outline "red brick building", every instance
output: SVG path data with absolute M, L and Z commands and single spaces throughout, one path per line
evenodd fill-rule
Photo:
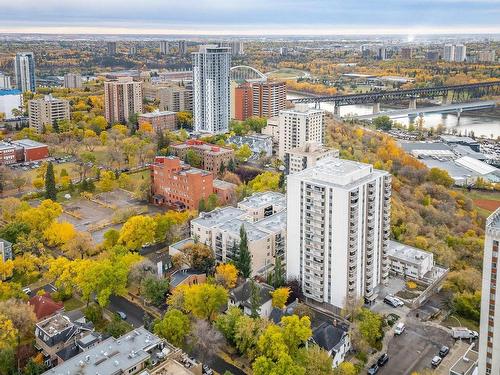
M 235 185 L 223 181 L 215 180 L 212 173 L 201 169 L 193 168 L 176 157 L 157 156 L 154 163 L 150 166 L 151 172 L 151 186 L 152 200 L 154 204 L 175 207 L 179 209 L 193 209 L 197 210 L 202 199 L 207 200 L 210 195 L 215 193 L 221 203 L 227 203 L 232 199 L 235 189 Z
M 48 146 L 39 142 L 34 141 L 29 139 L 21 139 L 23 140 L 12 141 L 12 144 L 15 145 L 18 150 L 21 149 L 18 154 L 23 156 L 21 160 L 18 156 L 18 161 L 23 161 L 27 162 L 41 160 L 49 157 Z
M 6 165 L 10 164 L 15 163 L 17 162 L 16 155 L 16 147 L 13 145 L 9 143 L 5 142 L 0 142 L 0 165 Z
M 252 116 L 253 110 L 253 100 L 252 87 L 250 83 L 245 83 L 235 88 L 234 98 L 235 102 L 234 111 L 234 119 L 239 121 L 243 121 Z
M 285 109 L 286 105 L 286 82 L 257 82 L 255 83 L 244 83 L 236 87 L 234 93 L 234 120 L 243 121 L 253 116 L 271 118 L 279 115 L 279 111 Z
M 201 168 L 207 171 L 211 171 L 215 174 L 219 173 L 222 163 L 227 167 L 232 159 L 234 161 L 234 151 L 231 149 L 221 147 L 208 144 L 202 141 L 192 139 L 180 144 L 171 145 L 170 148 L 174 155 L 178 156 L 179 158 L 184 159 L 188 151 L 191 150 L 195 151 L 202 159 L 202 163 Z

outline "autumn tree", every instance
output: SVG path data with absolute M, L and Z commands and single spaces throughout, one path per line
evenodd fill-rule
M 154 237 L 157 224 L 152 217 L 139 215 L 131 217 L 123 226 L 120 231 L 120 235 L 118 240 L 118 244 L 122 244 L 130 250 L 136 250 L 145 244 L 154 242 Z
M 221 286 L 205 283 L 201 284 L 194 284 L 184 289 L 184 310 L 191 313 L 196 317 L 200 319 L 214 320 L 221 308 L 227 304 L 228 294 L 226 290 Z
M 275 290 L 271 293 L 272 297 L 272 306 L 277 308 L 282 309 L 285 307 L 287 301 L 290 294 L 290 289 L 287 287 L 282 287 Z
M 357 375 L 358 371 L 353 363 L 348 361 L 343 361 L 345 362 L 340 363 L 338 367 L 334 369 L 334 375 Z
M 190 268 L 207 273 L 212 272 L 215 262 L 214 254 L 211 248 L 204 244 L 197 242 L 184 247 L 179 254 L 174 255 L 172 261 L 175 267 L 180 268 Z
M 154 333 L 161 337 L 165 338 L 170 343 L 178 347 L 183 347 L 185 340 L 191 329 L 191 324 L 188 316 L 179 310 L 170 308 L 159 322 L 154 325 Z
M 220 263 L 216 268 L 215 277 L 215 281 L 220 285 L 227 289 L 231 289 L 235 287 L 237 279 L 238 274 L 238 270 L 233 264 L 229 263 Z
M 32 335 L 37 319 L 32 306 L 23 301 L 15 299 L 11 299 L 0 302 L 0 316 L 3 315 L 11 321 L 17 333 L 17 342 L 20 343 L 21 339 Z
M 254 319 L 246 315 L 244 315 L 235 321 L 234 334 L 234 343 L 240 354 L 245 354 L 248 358 L 252 359 L 256 356 L 258 351 L 257 348 L 258 339 L 270 323 L 266 319 L 258 318 Z
M 154 276 L 156 273 L 156 266 L 152 261 L 146 258 L 132 265 L 128 277 L 128 286 L 137 286 L 139 295 L 141 293 L 141 285 L 144 279 L 149 276 Z
M 243 313 L 240 308 L 233 306 L 227 310 L 226 314 L 220 314 L 216 319 L 214 323 L 217 328 L 224 336 L 229 343 L 235 345 L 235 340 L 236 328 L 237 324 L 242 317 Z
M 97 254 L 98 250 L 95 245 L 93 241 L 92 236 L 87 232 L 81 232 L 77 231 L 73 237 L 63 244 L 61 248 L 66 255 L 73 259 L 78 258 L 90 257 L 91 256 Z
M 454 181 L 447 171 L 444 170 L 439 168 L 431 168 L 428 174 L 428 180 L 440 185 L 447 187 L 451 187 L 454 183 Z
M 297 361 L 305 370 L 305 374 L 326 375 L 332 375 L 332 359 L 328 353 L 328 352 L 321 348 L 317 345 L 312 345 L 305 348 L 300 348 L 297 354 Z
M 276 172 L 267 171 L 258 175 L 252 180 L 248 184 L 251 190 L 255 192 L 276 191 L 280 191 L 280 173 Z

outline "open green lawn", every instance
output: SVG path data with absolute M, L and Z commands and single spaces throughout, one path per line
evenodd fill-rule
M 293 79 L 298 77 L 302 77 L 306 75 L 306 72 L 297 69 L 289 68 L 284 68 L 272 72 L 269 74 L 269 78 L 282 79 Z
M 64 304 L 65 311 L 70 311 L 78 309 L 82 307 L 83 307 L 84 304 L 78 299 L 74 297 L 71 298 L 63 302 Z
M 480 215 L 485 218 L 489 216 L 496 208 L 500 207 L 500 191 L 490 191 L 474 190 L 468 191 L 465 189 L 454 189 L 457 191 L 461 192 L 467 197 L 473 200 L 475 207 Z

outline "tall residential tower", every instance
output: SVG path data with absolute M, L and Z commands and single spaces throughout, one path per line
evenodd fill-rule
M 22 52 L 16 54 L 15 63 L 15 72 L 17 88 L 23 92 L 23 93 L 28 91 L 35 92 L 36 83 L 35 74 L 35 65 L 34 54 L 31 52 Z
M 479 370 L 478 374 L 485 375 L 496 375 L 500 374 L 500 302 L 500 288 L 498 288 L 498 259 L 500 240 L 500 209 L 498 209 L 487 219 L 484 251 L 482 288 L 480 327 L 479 352 Z
M 391 175 L 386 172 L 374 169 L 372 165 L 334 158 L 325 158 L 317 162 L 316 166 L 288 176 L 287 181 L 287 252 L 286 256 L 287 278 L 298 278 L 305 296 L 309 301 L 338 312 L 348 304 L 361 300 L 371 302 L 377 297 L 379 287 L 388 277 L 389 265 L 387 255 L 390 227 L 390 218 Z
M 104 82 L 104 103 L 106 120 L 110 123 L 126 123 L 131 115 L 138 113 L 138 114 L 142 113 L 143 105 L 142 86 L 142 82 L 135 81 L 130 77 L 122 77 L 115 80 Z
M 230 78 L 231 50 L 227 47 L 219 47 L 215 45 L 205 45 L 200 47 L 199 52 L 193 53 L 193 95 L 194 101 L 193 105 L 194 127 L 195 131 L 213 133 L 224 133 L 228 131 L 230 114 Z

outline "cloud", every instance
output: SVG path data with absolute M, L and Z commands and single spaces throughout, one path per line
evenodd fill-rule
M 264 33 L 268 30 L 295 30 L 298 34 L 304 29 L 336 30 L 348 28 L 354 31 L 358 29 L 400 29 L 409 33 L 415 28 L 422 27 L 433 28 L 478 29 L 499 30 L 500 0 L 307 0 L 145 0 L 141 1 L 133 0 L 20 0 L 14 1 L 0 0 L 3 21 L 0 25 L 0 30 L 9 29 L 57 28 L 74 29 L 87 27 L 105 30 L 126 28 L 144 30 L 182 30 L 192 32 L 215 29 L 232 33 L 244 28 L 248 31 Z

